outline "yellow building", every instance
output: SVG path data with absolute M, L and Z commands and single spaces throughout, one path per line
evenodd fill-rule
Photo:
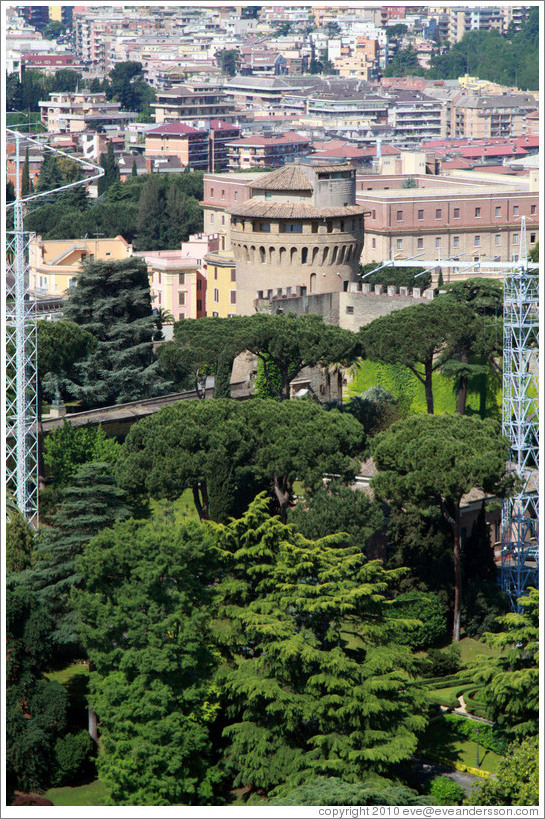
M 29 247 L 29 280 L 30 290 L 41 296 L 65 295 L 69 288 L 74 285 L 75 279 L 81 268 L 81 264 L 85 259 L 100 261 L 116 261 L 130 257 L 133 253 L 133 248 L 120 234 L 114 238 L 90 239 L 44 240 L 38 235 L 31 240 Z
M 209 253 L 205 258 L 207 266 L 206 316 L 217 316 L 223 318 L 237 315 L 236 264 L 232 252 L 218 251 Z

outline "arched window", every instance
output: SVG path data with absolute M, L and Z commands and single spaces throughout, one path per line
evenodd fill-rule
M 340 249 L 339 255 L 338 264 L 343 264 L 346 250 L 346 246 L 342 245 Z
M 337 257 L 338 250 L 338 246 L 334 246 L 333 248 L 331 260 L 331 264 L 335 264 Z
M 249 253 L 248 246 L 246 245 L 244 245 L 244 258 L 247 263 L 249 260 Z
M 250 258 L 251 262 L 255 262 L 256 260 L 256 250 L 255 246 L 251 246 L 250 249 Z
M 261 263 L 266 263 L 266 254 L 265 249 L 262 245 L 259 249 L 259 258 Z
M 353 247 L 352 245 L 349 245 L 347 249 L 346 257 L 345 261 L 347 264 L 350 260 L 352 255 Z
M 276 251 L 273 245 L 269 249 L 269 262 L 271 265 L 276 263 Z
M 319 253 L 319 247 L 314 247 L 312 251 L 312 264 L 317 264 L 318 257 Z
M 292 265 L 296 263 L 297 263 L 297 249 L 296 247 L 292 247 L 290 251 L 290 264 Z
M 280 265 L 286 264 L 286 260 L 287 252 L 285 247 L 281 247 L 279 250 L 279 261 Z
M 302 264 L 306 264 L 308 260 L 308 249 L 307 247 L 303 247 L 301 251 L 301 262 Z
M 311 294 L 316 292 L 316 278 L 317 278 L 315 273 L 312 273 L 310 277 L 310 287 L 309 289 Z
M 328 259 L 329 249 L 330 248 L 326 247 L 323 249 L 322 258 L 322 265 L 328 264 L 327 263 Z

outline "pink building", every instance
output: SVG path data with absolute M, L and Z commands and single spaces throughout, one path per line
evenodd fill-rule
M 218 235 L 196 234 L 189 237 L 188 242 L 182 242 L 180 250 L 146 251 L 139 252 L 134 255 L 145 259 L 148 267 L 152 302 L 154 309 L 162 309 L 172 314 L 175 320 L 181 320 L 187 318 L 199 318 L 206 315 L 206 290 L 207 284 L 205 254 L 218 250 Z

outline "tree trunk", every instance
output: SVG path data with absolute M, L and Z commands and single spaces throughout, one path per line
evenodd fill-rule
M 278 476 L 274 475 L 274 489 L 279 504 L 281 521 L 285 524 L 287 520 L 287 507 L 291 497 L 291 493 L 290 489 L 282 486 Z
M 457 397 L 456 411 L 461 415 L 465 415 L 467 398 L 468 382 L 467 376 L 460 376 Z M 467 349 L 463 349 L 461 355 L 460 361 L 466 365 L 469 361 L 469 354 Z
M 88 710 L 88 730 L 91 737 L 95 743 L 98 743 L 98 735 L 97 720 L 97 716 L 93 709 L 89 705 Z M 89 673 L 94 670 L 94 664 L 90 660 L 88 664 Z
M 203 481 L 192 485 L 192 491 L 194 503 L 200 520 L 208 520 L 208 496 L 206 483 Z
M 424 384 L 425 390 L 425 394 L 428 414 L 434 414 L 434 407 L 432 385 L 433 363 L 431 359 L 425 363 L 425 380 Z
M 454 539 L 454 567 L 455 583 L 454 604 L 453 627 L 453 640 L 457 643 L 460 639 L 461 598 L 462 588 L 461 557 L 460 509 L 459 502 L 456 506 L 455 518 L 453 527 Z

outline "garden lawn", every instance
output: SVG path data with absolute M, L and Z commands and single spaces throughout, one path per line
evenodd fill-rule
M 109 793 L 105 785 L 98 780 L 96 780 L 88 784 L 75 787 L 69 787 L 51 788 L 44 794 L 46 798 L 50 799 L 55 806 L 99 806 L 107 804 Z
M 466 738 L 459 738 L 454 734 L 446 721 L 440 717 L 430 722 L 420 741 L 417 753 L 423 757 L 431 759 L 437 758 L 452 763 L 458 762 L 476 768 L 477 748 L 477 743 Z M 502 758 L 497 754 L 479 745 L 479 769 L 496 774 L 498 765 Z
M 390 391 L 400 402 L 403 416 L 427 412 L 424 389 L 423 385 L 409 369 L 401 364 L 387 364 L 362 359 L 359 363 L 354 379 L 348 386 L 348 396 L 351 397 L 361 393 L 374 386 L 379 385 Z M 432 378 L 435 414 L 456 412 L 456 392 L 454 379 L 449 378 L 436 371 Z M 486 387 L 486 396 L 485 417 L 501 417 L 501 389 L 492 388 L 488 377 Z M 473 381 L 477 388 L 468 390 L 466 411 L 468 415 L 480 414 L 482 382 L 483 375 Z
M 74 677 L 81 674 L 86 675 L 89 673 L 88 664 L 86 663 L 77 663 L 71 664 L 62 669 L 54 671 L 44 672 L 44 676 L 52 681 L 56 681 L 65 686 Z

